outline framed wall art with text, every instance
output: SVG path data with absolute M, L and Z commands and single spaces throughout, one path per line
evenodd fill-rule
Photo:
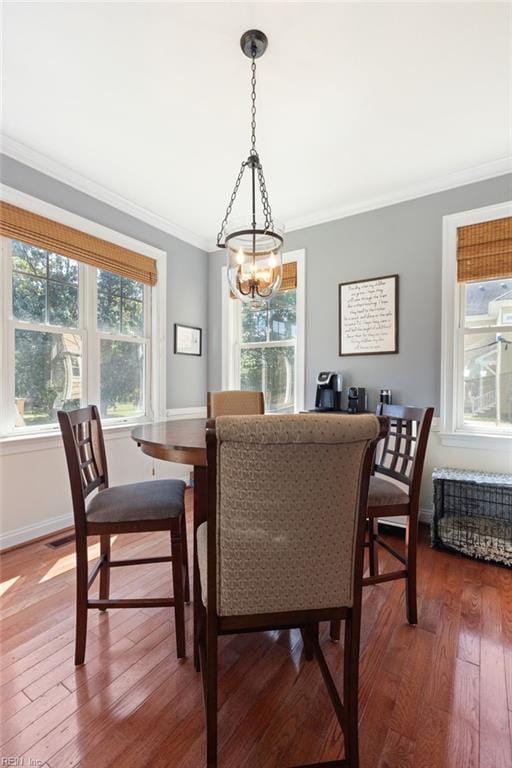
M 398 354 L 398 313 L 399 279 L 398 274 L 339 284 L 339 356 L 378 354 Z

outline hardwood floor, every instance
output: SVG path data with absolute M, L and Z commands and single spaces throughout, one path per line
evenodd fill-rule
M 73 665 L 74 629 L 74 566 L 73 543 L 54 550 L 40 541 L 2 556 L 1 739 L 0 765 L 39 765 L 45 768 L 122 766 L 126 768 L 203 768 L 204 736 L 201 684 L 192 664 L 192 606 L 186 607 L 188 659 L 176 660 L 172 611 L 166 609 L 90 611 L 86 664 L 76 670 Z M 364 589 L 361 667 L 360 716 L 361 768 L 512 768 L 512 574 L 510 570 L 431 550 L 424 534 L 419 555 L 419 625 L 413 629 L 406 624 L 402 582 L 392 582 Z M 316 665 L 305 662 L 300 634 L 295 631 L 235 636 L 221 640 L 219 705 L 220 755 L 222 768 L 283 768 L 302 762 L 334 759 L 342 754 L 342 740 Z M 112 595 L 140 597 L 172 590 L 169 563 L 112 570 Z M 168 554 L 168 537 L 162 534 L 118 536 L 112 547 L 119 558 Z M 323 646 L 331 667 L 341 675 L 342 649 L 328 640 L 328 626 L 323 629 Z M 99 544 L 90 546 L 90 560 L 98 554 Z

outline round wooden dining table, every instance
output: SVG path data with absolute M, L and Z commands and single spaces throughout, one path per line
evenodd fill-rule
M 207 464 L 206 441 L 206 419 L 182 419 L 141 425 L 134 428 L 131 434 L 132 438 L 144 453 L 156 459 L 193 466 L 194 478 L 193 529 L 194 533 L 193 576 L 194 611 L 194 664 L 199 670 L 199 662 L 197 636 L 198 626 L 198 614 L 201 597 L 201 592 L 196 547 L 196 532 L 199 525 L 207 520 Z
M 206 466 L 206 419 L 183 419 L 139 425 L 132 430 L 132 437 L 137 443 L 143 452 L 154 458 L 200 467 Z

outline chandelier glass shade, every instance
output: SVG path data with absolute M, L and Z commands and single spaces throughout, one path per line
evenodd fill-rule
M 238 220 L 226 231 L 225 244 L 227 256 L 228 279 L 230 288 L 235 296 L 245 302 L 255 303 L 260 306 L 262 301 L 268 301 L 280 288 L 282 277 L 282 245 L 283 241 L 282 230 L 274 221 L 272 231 L 257 223 L 254 229 L 249 222 Z
M 244 54 L 252 59 L 251 69 L 251 148 L 247 160 L 243 160 L 217 239 L 217 246 L 227 250 L 227 264 L 228 280 L 231 291 L 239 299 L 250 304 L 254 309 L 259 308 L 278 291 L 282 280 L 282 260 L 283 230 L 273 219 L 264 177 L 262 164 L 256 148 L 256 92 L 256 59 L 263 54 L 267 46 L 267 37 L 259 30 L 250 30 L 243 35 L 240 42 Z M 251 188 L 251 209 L 245 219 L 230 221 L 231 212 L 246 170 L 250 176 Z

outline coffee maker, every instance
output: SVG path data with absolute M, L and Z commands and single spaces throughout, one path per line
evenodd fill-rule
M 347 409 L 349 413 L 360 413 L 366 411 L 366 402 L 367 404 L 365 388 L 359 387 L 349 387 L 348 392 L 348 407 Z
M 341 411 L 342 377 L 340 373 L 329 371 L 319 372 L 317 379 L 317 385 L 315 403 L 315 410 L 320 411 Z

